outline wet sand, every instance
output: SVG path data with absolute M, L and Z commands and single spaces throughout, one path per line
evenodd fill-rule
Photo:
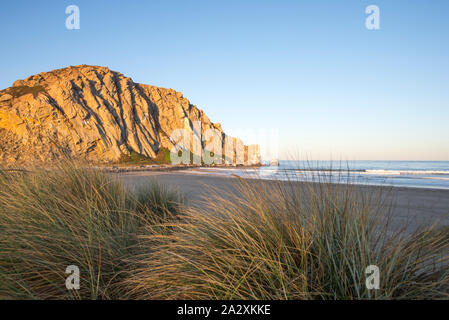
M 392 215 L 391 224 L 394 228 L 398 228 L 407 226 L 407 230 L 411 231 L 421 226 L 438 222 L 442 225 L 449 225 L 449 190 L 394 187 L 382 187 L 388 199 L 393 201 Z M 235 178 L 220 176 L 213 176 L 193 174 L 188 172 L 132 172 L 118 174 L 118 176 L 127 186 L 134 187 L 156 180 L 163 185 L 176 189 L 184 194 L 189 204 L 194 205 L 198 205 L 198 201 L 207 196 L 209 191 L 212 187 L 221 189 L 234 190 L 233 185 Z M 380 187 L 358 185 L 354 187 L 364 192 L 373 193 Z M 260 180 L 251 180 L 251 183 L 260 183 Z

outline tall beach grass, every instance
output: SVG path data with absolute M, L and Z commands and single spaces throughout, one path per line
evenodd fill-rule
M 205 201 L 187 207 L 180 195 L 156 183 L 133 189 L 125 186 L 117 179 L 100 171 L 81 167 L 72 163 L 64 163 L 50 170 L 36 169 L 26 172 L 0 172 L 0 299 L 432 299 L 449 297 L 449 234 L 435 225 L 409 233 L 405 228 L 392 228 L 389 218 L 392 205 L 381 188 L 364 189 L 350 183 L 334 184 L 340 177 L 316 176 L 312 182 L 288 181 L 260 181 L 236 179 L 228 190 L 207 188 Z M 81 277 L 80 290 L 66 290 L 67 265 L 78 265 Z M 366 287 L 366 268 L 370 265 L 378 266 L 380 273 L 379 290 Z
M 409 235 L 403 227 L 394 229 L 390 227 L 391 204 L 381 188 L 374 192 L 368 193 L 350 183 L 334 184 L 339 178 L 320 175 L 314 178 L 315 183 L 300 182 L 295 179 L 289 182 L 271 181 L 266 182 L 239 180 L 231 191 L 214 190 L 199 208 L 188 209 L 181 223 L 176 224 L 174 233 L 165 236 L 149 235 L 144 237 L 153 244 L 157 243 L 158 249 L 139 258 L 136 270 L 128 281 L 135 298 L 162 299 L 426 299 L 449 298 L 449 239 L 434 226 L 418 230 Z M 366 270 L 369 265 L 378 266 L 380 273 L 380 285 L 378 290 L 366 287 L 367 275 Z
M 37 169 L 27 172 L 0 172 L 0 299 L 119 299 L 127 295 L 121 282 L 130 274 L 130 260 L 139 252 L 138 237 L 143 231 L 148 232 L 162 223 L 167 223 L 176 213 L 180 204 L 177 195 L 155 184 L 131 193 L 116 179 L 97 170 L 83 168 L 75 164 L 64 162 L 51 170 Z M 68 265 L 76 265 L 80 270 L 80 290 L 67 290 L 65 280 L 68 276 L 65 271 Z M 158 233 L 163 234 L 163 229 L 158 229 Z

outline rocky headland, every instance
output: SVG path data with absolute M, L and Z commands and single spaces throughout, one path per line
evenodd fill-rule
M 37 74 L 22 80 L 15 81 L 11 87 L 0 91 L 0 164 L 5 165 L 20 165 L 30 163 L 45 163 L 65 157 L 87 161 L 93 163 L 117 163 L 131 159 L 158 159 L 168 164 L 167 152 L 172 149 L 177 142 L 172 139 L 172 131 L 179 129 L 186 129 L 195 132 L 194 123 L 201 124 L 196 128 L 201 134 L 211 129 L 219 133 L 222 146 L 228 137 L 223 131 L 220 124 L 211 122 L 205 113 L 177 91 L 134 82 L 131 78 L 105 67 L 80 65 Z M 245 164 L 254 164 L 259 161 L 258 146 L 246 146 L 238 139 L 232 137 L 234 154 L 239 145 L 243 146 Z M 231 164 L 236 165 L 236 156 L 232 155 Z M 202 149 L 207 141 L 201 141 Z

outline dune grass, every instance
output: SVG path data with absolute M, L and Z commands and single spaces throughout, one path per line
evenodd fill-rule
M 127 294 L 121 283 L 128 275 L 130 266 L 129 259 L 139 252 L 138 237 L 145 226 L 145 233 L 162 222 L 168 222 L 176 213 L 179 200 L 176 195 L 155 185 L 144 190 L 137 190 L 138 197 L 128 191 L 116 180 L 96 170 L 84 169 L 69 163 L 65 163 L 54 169 L 50 170 L 37 169 L 30 172 L 0 173 L 0 299 L 118 299 Z M 80 290 L 67 290 L 65 286 L 65 268 L 70 265 L 79 266 L 81 277 Z M 158 229 L 157 233 L 163 233 L 163 229 Z
M 208 189 L 208 197 L 201 205 L 185 206 L 181 196 L 155 183 L 134 190 L 124 187 L 118 180 L 97 170 L 82 168 L 72 164 L 63 164 L 52 170 L 35 169 L 29 172 L 0 172 L 0 299 L 423 299 L 448 298 L 449 278 L 448 266 L 449 239 L 447 232 L 435 226 L 422 229 L 410 234 L 403 229 L 393 229 L 389 224 L 390 203 L 386 201 L 383 189 L 369 194 L 349 183 L 337 185 L 319 177 L 313 183 L 276 181 L 252 183 L 244 179 L 236 180 L 234 188 L 227 190 Z M 78 265 L 81 277 L 80 290 L 67 290 L 65 286 L 67 265 Z M 380 269 L 380 290 L 369 290 L 365 284 L 367 276 L 365 268 L 374 264 Z
M 176 225 L 173 233 L 163 237 L 151 234 L 144 237 L 158 249 L 139 258 L 138 267 L 128 281 L 135 298 L 158 299 L 426 299 L 449 298 L 448 238 L 436 231 L 436 226 L 408 234 L 402 228 L 392 231 L 389 225 L 389 211 L 392 205 L 386 201 L 381 188 L 377 193 L 367 194 L 349 184 L 339 185 L 328 183 L 329 179 L 318 179 L 322 183 L 274 182 L 260 182 L 253 184 L 241 179 L 235 187 L 237 191 L 231 192 L 215 191 L 199 209 L 189 209 L 181 222 Z M 376 265 L 380 271 L 380 288 L 368 290 L 366 283 L 367 275 L 364 270 L 370 265 Z

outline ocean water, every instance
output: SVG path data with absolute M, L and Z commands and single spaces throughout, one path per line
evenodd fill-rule
M 237 168 L 201 168 L 193 170 L 197 174 L 212 174 L 228 176 L 234 175 L 247 178 L 289 180 L 315 181 L 319 178 L 322 181 L 329 181 L 337 183 L 346 183 L 348 180 L 355 184 L 378 185 L 408 187 L 443 189 L 449 189 L 449 161 L 349 161 L 345 162 L 339 161 L 281 161 L 279 166 L 269 166 L 269 162 L 264 163 L 268 165 L 258 168 L 247 168 L 243 169 Z

